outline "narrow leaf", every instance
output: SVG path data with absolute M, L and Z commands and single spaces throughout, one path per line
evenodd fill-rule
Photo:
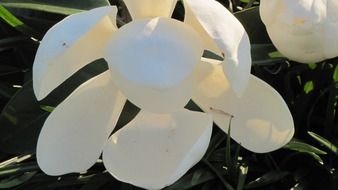
M 207 170 L 203 169 L 199 169 L 192 173 L 186 175 L 182 177 L 182 178 L 172 185 L 164 189 L 167 190 L 180 190 L 189 189 L 195 186 L 205 183 L 210 180 L 215 179 L 215 175 L 211 172 Z
M 35 171 L 33 172 L 27 172 L 17 177 L 15 176 L 8 179 L 4 179 L 0 181 L 0 189 L 7 189 L 12 188 L 16 186 L 20 185 L 32 178 L 37 172 Z
M 303 88 L 305 93 L 308 94 L 312 91 L 314 90 L 314 82 L 312 81 L 307 81 L 304 86 L 304 88 Z
M 337 146 L 336 146 L 328 140 L 321 136 L 313 132 L 310 132 L 309 130 L 308 134 L 317 141 L 324 146 L 334 153 L 338 156 L 338 150 Z
M 240 190 L 244 189 L 245 182 L 248 171 L 248 166 L 240 166 L 239 171 L 240 171 L 239 174 L 238 182 L 236 190 Z
M 338 82 L 338 64 L 337 64 L 334 71 L 333 76 L 333 80 L 336 82 Z
M 306 143 L 297 141 L 295 140 L 293 140 L 291 141 L 283 147 L 283 148 L 292 150 L 300 152 L 304 152 L 311 153 L 320 154 L 322 155 L 327 154 L 326 152 Z
M 31 37 L 35 37 L 37 36 L 35 31 L 33 29 L 26 25 L 12 14 L 7 10 L 4 6 L 0 5 L 0 18 L 2 19 L 8 24 L 24 34 L 29 36 Z
M 106 6 L 110 4 L 108 0 L 88 0 L 84 1 L 80 0 L 71 0 L 73 1 L 65 0 L 52 1 L 38 0 L 0 0 L 0 1 L 4 6 L 13 8 L 17 8 L 34 10 L 46 12 L 55 13 L 66 15 L 72 14 L 86 10 L 102 6 Z
M 289 174 L 288 172 L 280 171 L 271 171 L 253 181 L 247 184 L 245 188 L 248 189 L 250 189 L 262 187 L 276 182 L 279 181 Z

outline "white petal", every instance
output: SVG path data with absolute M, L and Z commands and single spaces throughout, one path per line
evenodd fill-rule
M 293 118 L 287 106 L 281 96 L 270 86 L 261 80 L 251 75 L 247 89 L 243 93 L 242 97 L 237 97 L 235 93 L 229 88 L 229 84 L 224 75 L 221 65 L 216 64 L 202 63 L 199 71 L 200 77 L 198 87 L 193 96 L 193 100 L 206 112 L 212 113 L 214 121 L 223 131 L 227 132 L 229 123 L 230 115 L 234 116 L 231 127 L 231 137 L 245 148 L 254 152 L 262 153 L 275 150 L 283 146 L 292 138 L 294 131 Z
M 126 100 L 123 96 L 116 88 L 111 81 L 110 73 L 108 71 L 86 82 L 77 89 L 53 111 L 47 119 L 40 133 L 37 146 L 37 160 L 40 167 L 47 175 L 60 175 L 73 172 L 83 172 L 93 165 L 101 154 L 102 149 L 110 134 L 114 128 Z
M 177 0 L 123 0 L 125 3 L 133 19 L 149 18 L 160 17 L 170 17 L 172 14 L 176 4 Z
M 156 114 L 142 111 L 127 125 L 112 136 L 106 145 L 103 152 L 103 158 L 104 164 L 108 171 L 116 178 L 122 181 L 141 187 L 148 189 L 160 189 L 173 183 L 186 173 L 187 171 L 201 159 L 206 151 L 209 143 L 212 131 L 212 120 L 210 116 L 204 113 L 183 110 L 172 114 Z
M 180 109 L 187 103 L 191 96 L 191 92 L 193 84 L 193 73 L 203 53 L 202 44 L 198 35 L 194 30 L 181 22 L 172 19 L 162 18 L 154 18 L 156 19 L 138 20 L 125 25 L 117 31 L 111 39 L 107 47 L 105 57 L 112 73 L 113 80 L 130 101 L 140 107 L 155 112 L 170 112 L 174 110 Z
M 327 17 L 328 23 L 326 27 L 326 31 L 324 35 L 323 35 L 325 38 L 325 52 L 326 58 L 330 58 L 338 56 L 338 39 L 337 35 L 338 31 L 338 1 L 334 0 L 331 0 L 327 1 Z
M 279 0 L 274 3 L 268 0 L 262 0 L 260 6 L 260 13 L 262 20 L 266 26 L 271 40 L 280 52 L 287 57 L 292 60 L 303 63 L 314 63 L 338 56 L 338 39 L 336 34 L 338 31 L 338 12 L 337 14 L 338 2 L 335 0 L 329 0 L 325 1 L 321 0 L 300 0 L 296 1 L 290 0 Z
M 35 94 L 38 100 L 42 99 L 49 94 L 49 93 L 73 74 L 87 64 L 99 58 L 102 58 L 103 49 L 108 39 L 116 29 L 115 24 L 117 10 L 116 7 L 109 6 L 105 7 L 102 7 L 68 16 L 49 30 L 44 37 L 41 42 L 36 55 L 33 67 L 33 85 Z
M 205 32 L 212 38 L 217 46 L 224 54 L 225 59 L 223 65 L 225 74 L 231 85 L 231 87 L 239 96 L 244 91 L 248 83 L 251 67 L 251 56 L 249 39 L 247 34 L 240 22 L 221 4 L 213 0 L 185 0 L 187 13 L 192 12 L 202 27 L 205 31 L 200 34 L 205 37 Z M 197 31 L 201 31 L 201 27 L 196 24 L 196 21 L 190 20 L 184 21 L 188 23 L 193 23 L 191 26 L 195 28 Z M 211 48 L 211 50 L 216 48 L 210 43 L 210 38 L 205 41 Z M 191 14 L 187 19 L 192 18 Z
M 320 25 L 323 15 L 321 7 L 317 5 L 325 3 L 321 1 L 305 0 L 296 1 L 284 0 L 275 4 L 280 7 L 269 10 L 271 2 L 262 1 L 262 8 L 260 8 L 262 20 L 265 24 L 269 35 L 274 44 L 281 53 L 289 58 L 289 59 L 304 63 L 313 63 L 325 59 L 323 41 L 323 37 L 326 30 Z M 272 22 L 271 19 L 271 15 L 274 15 Z
M 325 56 L 326 59 L 336 57 L 338 56 L 338 36 L 337 38 L 338 28 L 338 16 L 335 18 L 337 19 L 335 22 L 331 22 L 327 25 L 325 33 L 323 34 L 325 42 L 324 52 Z M 337 1 L 336 10 L 338 10 L 338 3 Z M 338 14 L 337 12 L 336 14 Z
M 203 40 L 205 49 L 211 51 L 220 56 L 222 56 L 222 49 L 221 51 L 215 42 L 210 36 L 197 19 L 195 15 L 189 6 L 185 6 L 185 12 L 184 23 L 185 23 L 191 26 L 195 31 L 199 33 Z
M 265 24 L 270 24 L 274 22 L 276 18 L 276 15 L 278 15 L 281 10 L 283 10 L 281 7 L 284 5 L 280 5 L 284 2 L 280 0 L 273 0 L 275 1 L 267 0 L 261 0 L 260 3 L 259 10 L 260 8 L 260 16 L 262 20 L 263 20 Z M 274 12 L 275 14 L 271 14 L 269 13 Z

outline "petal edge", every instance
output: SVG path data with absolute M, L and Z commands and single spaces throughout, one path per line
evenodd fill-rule
M 212 129 L 212 120 L 210 116 L 204 113 L 183 110 L 172 114 L 155 114 L 148 112 L 141 111 L 132 122 L 113 135 L 107 144 L 103 152 L 103 158 L 104 164 L 109 172 L 115 177 L 120 180 L 141 187 L 149 189 L 160 189 L 173 183 L 180 178 L 183 174 L 200 160 L 207 149 L 210 140 Z
M 283 146 L 290 141 L 294 133 L 294 127 L 292 115 L 282 97 L 270 86 L 263 81 L 252 75 L 251 74 L 248 87 L 241 98 L 237 97 L 235 93 L 229 88 L 229 84 L 222 71 L 221 65 L 205 63 L 201 65 L 199 85 L 193 95 L 193 101 L 205 111 L 211 113 L 216 124 L 225 132 L 227 132 L 230 118 L 229 115 L 233 115 L 231 130 L 231 137 L 245 148 L 253 152 L 262 153 L 273 151 Z
M 114 128 L 126 100 L 124 96 L 115 88 L 110 80 L 110 72 L 106 72 L 86 82 L 79 87 L 66 99 L 59 105 L 55 109 L 48 117 L 40 133 L 37 145 L 37 160 L 38 164 L 43 171 L 49 175 L 60 175 L 73 172 L 82 172 L 86 170 L 94 164 L 101 153 L 104 144 L 108 138 L 111 132 Z
M 249 37 L 241 23 L 221 4 L 214 0 L 184 0 L 185 4 L 193 13 L 206 33 L 213 39 L 218 48 L 224 53 L 224 60 L 223 65 L 225 74 L 229 81 L 231 86 L 239 97 L 242 94 L 248 84 L 251 67 L 251 53 Z M 191 25 L 198 31 L 200 31 L 199 26 Z M 203 33 L 201 35 L 206 36 Z

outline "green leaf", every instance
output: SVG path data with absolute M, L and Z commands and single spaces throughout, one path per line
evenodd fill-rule
M 233 158 L 233 165 L 237 165 L 239 158 L 240 160 L 239 156 L 241 148 L 241 144 L 237 144 L 236 146 L 236 150 L 234 155 Z
M 0 5 L 0 18 L 2 19 L 8 24 L 13 27 L 17 30 L 31 37 L 36 37 L 36 33 L 33 29 L 26 25 L 12 14 L 7 10 L 4 6 Z
M 249 35 L 250 41 L 252 44 L 271 43 L 271 41 L 266 30 L 265 26 L 262 21 L 260 17 L 259 11 L 259 7 L 257 6 L 252 8 L 247 9 L 234 13 L 235 17 L 241 22 L 248 34 Z
M 29 155 L 17 156 L 7 160 L 0 163 L 0 169 L 1 169 L 8 166 L 15 164 L 17 164 L 21 162 L 31 158 L 32 156 L 31 154 L 27 154 Z
M 26 172 L 32 172 L 40 170 L 39 167 L 36 162 L 31 162 L 29 163 L 21 163 L 13 165 L 8 166 L 6 167 L 0 168 L 0 178 L 5 177 L 12 176 L 25 173 Z
M 337 64 L 334 71 L 333 76 L 333 80 L 336 82 L 338 82 L 338 64 Z
M 9 99 L 14 95 L 17 90 L 18 89 L 16 89 L 12 86 L 9 84 L 3 83 L 5 82 L 0 82 L 0 96 L 1 96 L 5 98 Z M 19 69 L 18 68 L 14 68 L 8 67 L 9 68 L 9 72 L 21 72 L 17 70 Z M 1 65 L 0 69 L 5 68 L 6 68 L 6 65 Z
M 308 94 L 312 91 L 314 90 L 314 82 L 312 81 L 307 81 L 305 84 L 303 89 L 306 94 Z
M 297 141 L 295 140 L 293 140 L 291 141 L 283 147 L 283 148 L 300 152 L 303 152 L 312 153 L 324 155 L 327 154 L 326 152 L 306 143 Z
M 338 156 L 338 150 L 337 146 L 336 146 L 328 140 L 321 136 L 313 132 L 310 132 L 309 130 L 308 134 L 317 141 L 331 151 Z
M 218 169 L 207 160 L 204 158 L 202 158 L 202 161 L 205 165 L 209 167 L 209 168 L 217 177 L 222 183 L 224 187 L 228 190 L 234 190 L 234 189 L 230 183 L 225 179 L 223 175 L 225 174 L 225 172 Z
M 291 189 L 294 190 L 305 190 L 305 186 L 304 188 L 303 185 L 300 183 L 296 183 Z
M 56 107 L 44 105 L 39 106 L 41 107 L 41 109 L 47 112 L 51 113 L 55 108 Z
M 324 162 L 319 155 L 318 155 L 314 153 L 306 153 L 308 154 L 314 158 L 314 159 L 318 161 L 319 164 L 323 165 L 324 163 Z
M 268 43 L 266 44 L 252 44 L 251 46 L 252 64 L 255 65 L 267 66 L 272 65 L 278 64 L 282 62 L 285 62 L 287 59 L 278 52 L 273 44 Z
M 184 176 L 175 183 L 172 185 L 164 189 L 167 190 L 180 190 L 189 189 L 195 186 L 205 183 L 210 180 L 215 179 L 215 175 L 211 172 L 205 169 L 198 169 L 192 173 L 184 175 Z
M 246 189 L 250 189 L 262 187 L 279 181 L 288 175 L 289 175 L 289 173 L 284 171 L 271 171 L 267 173 L 253 181 L 249 183 L 245 186 Z
M 316 69 L 317 68 L 317 64 L 315 63 L 310 63 L 312 64 L 308 64 L 308 67 L 312 70 Z
M 283 147 L 283 148 L 300 152 L 301 153 L 305 153 L 309 155 L 319 162 L 322 166 L 324 164 L 323 160 L 321 158 L 318 154 L 323 155 L 327 154 L 326 152 L 319 149 L 315 147 L 305 143 L 297 141 L 298 140 L 293 140 Z
M 210 51 L 206 50 L 205 50 L 203 54 L 203 57 L 211 59 L 214 59 L 219 61 L 223 61 L 224 59 L 224 58 Z
M 21 36 L 15 36 L 11 37 L 0 39 L 0 51 L 5 50 L 16 47 L 21 46 L 23 46 L 31 43 L 33 41 L 28 38 L 29 37 Z
M 35 152 L 35 148 L 38 136 L 42 126 L 49 113 L 42 110 L 39 105 L 34 95 L 32 86 L 32 82 L 28 82 L 14 95 L 5 107 L 2 112 L 0 116 L 0 146 L 1 150 L 8 153 L 17 154 L 30 153 Z
M 232 116 L 229 121 L 228 132 L 227 131 L 226 145 L 225 160 L 226 167 L 230 169 L 233 165 L 231 158 L 231 137 L 230 139 L 231 131 L 231 126 Z
M 268 54 L 270 56 L 268 57 L 275 58 L 285 58 L 279 51 L 276 51 L 272 52 Z
M 97 174 L 93 177 L 84 185 L 82 187 L 80 190 L 97 190 L 102 189 L 101 187 L 108 183 L 110 183 L 112 180 L 112 176 L 106 171 L 105 171 L 102 173 Z
M 41 109 L 40 105 L 47 105 L 52 107 L 56 106 L 80 85 L 91 78 L 107 70 L 107 63 L 102 59 L 94 61 L 78 71 L 57 88 L 46 98 L 40 102 L 37 101 L 34 94 L 31 80 L 24 85 L 11 99 L 4 108 L 0 117 L 0 150 L 7 153 L 18 154 L 30 153 L 35 152 L 35 149 L 39 133 L 46 119 L 50 112 Z
M 248 171 L 248 166 L 240 166 L 239 169 L 239 173 L 238 182 L 236 190 L 242 190 L 244 187 L 246 178 Z
M 27 172 L 19 176 L 13 176 L 7 179 L 4 179 L 0 181 L 0 189 L 7 189 L 12 188 L 16 186 L 20 185 L 32 178 L 37 172 L 35 171 L 33 172 Z
M 0 0 L 1 4 L 7 7 L 14 8 L 27 9 L 40 11 L 68 15 L 98 7 L 110 5 L 108 0 L 85 0 L 87 1 L 79 0 L 59 0 L 55 1 L 49 0 Z

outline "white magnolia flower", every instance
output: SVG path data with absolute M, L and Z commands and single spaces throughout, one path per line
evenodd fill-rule
M 268 33 L 272 41 L 279 51 L 287 57 L 293 60 L 304 63 L 314 63 L 338 56 L 338 39 L 337 35 L 338 31 L 338 0 L 260 0 L 260 14 L 263 21 L 267 28 Z
M 35 96 L 41 100 L 60 84 L 77 71 L 92 61 L 102 57 L 109 63 L 109 70 L 95 77 L 81 85 L 52 112 L 44 124 L 38 140 L 37 151 L 38 164 L 44 172 L 50 175 L 60 175 L 73 172 L 82 172 L 91 167 L 103 152 L 103 162 L 108 171 L 119 180 L 149 189 L 159 189 L 173 183 L 202 158 L 209 144 L 213 121 L 224 131 L 228 130 L 229 118 L 225 112 L 234 115 L 232 123 L 232 137 L 246 148 L 255 152 L 268 152 L 279 148 L 289 141 L 294 132 L 292 117 L 285 103 L 278 93 L 267 84 L 250 74 L 251 61 L 249 39 L 241 24 L 221 5 L 213 0 L 185 0 L 185 23 L 170 19 L 176 0 L 124 0 L 134 20 L 118 29 L 115 24 L 117 9 L 111 6 L 98 8 L 69 16 L 49 30 L 43 39 L 37 53 L 33 68 L 33 80 Z M 140 113 L 128 124 L 110 137 L 127 98 L 141 109 Z M 219 62 L 200 58 L 205 48 L 224 55 L 224 62 Z M 192 98 L 206 113 L 184 110 L 184 106 Z

